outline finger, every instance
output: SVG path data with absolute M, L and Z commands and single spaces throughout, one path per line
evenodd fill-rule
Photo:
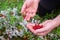
M 37 34 L 37 32 L 43 32 L 49 30 L 49 28 L 47 27 L 43 27 L 43 28 L 35 30 Z
M 29 21 L 30 19 L 30 17 L 29 12 L 27 13 L 26 14 L 25 20 Z
M 25 20 L 29 21 L 30 19 L 29 15 L 28 17 L 27 15 L 24 20 Z
M 34 30 L 33 27 L 35 24 L 29 23 L 28 25 L 27 23 L 27 28 L 33 33 L 36 31 Z
M 25 11 L 24 13 L 21 13 L 21 15 L 25 17 L 26 15 Z
M 35 33 L 35 30 L 31 27 L 33 26 L 28 27 L 28 29 L 33 33 Z
M 36 12 L 34 11 L 29 12 L 30 14 L 29 13 L 30 17 L 34 17 L 36 14 Z
M 30 7 L 25 10 L 29 13 L 30 17 L 34 17 L 36 14 L 35 8 L 34 10 L 32 7 Z
M 33 12 L 31 13 L 31 17 L 33 17 L 37 14 L 34 12 Z
M 27 7 L 26 12 L 29 12 L 29 8 L 28 9 Z
M 45 32 L 41 33 L 37 33 L 38 36 L 44 36 L 48 34 L 48 32 Z
M 27 27 L 36 25 L 32 23 L 29 23 L 28 22 Z
M 29 7 L 25 10 L 31 12 L 35 12 L 35 9 L 33 7 Z
M 25 2 L 21 10 L 21 13 L 25 13 L 23 12 L 25 11 L 27 6 Z
M 37 35 L 42 36 L 44 36 L 48 34 L 51 30 L 49 30 L 44 32 L 38 33 L 37 34 Z

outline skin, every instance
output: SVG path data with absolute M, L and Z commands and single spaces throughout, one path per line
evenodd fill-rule
M 60 15 L 57 16 L 57 17 L 52 20 L 47 20 L 40 24 L 41 25 L 43 25 L 43 28 L 35 30 L 31 27 L 35 25 L 36 24 L 29 23 L 27 24 L 27 28 L 33 33 L 36 35 L 43 36 L 47 35 L 48 33 L 52 31 L 52 30 L 60 25 Z M 24 19 L 28 20 L 27 19 L 30 20 L 30 17 L 31 18 L 35 16 L 36 14 L 36 13 L 38 6 L 39 0 L 28 0 L 30 1 L 26 0 L 25 1 L 22 8 L 21 13 L 27 17 Z M 28 18 L 29 18 L 29 19 L 28 19 Z
M 32 26 L 36 25 L 31 23 L 27 24 L 27 28 L 33 33 L 36 35 L 43 36 L 47 35 L 48 33 L 52 31 L 52 30 L 60 25 L 60 15 L 57 16 L 57 17 L 52 20 L 47 20 L 40 24 L 41 25 L 43 25 L 43 28 L 35 30 L 34 30 Z
M 44 23 L 41 24 L 45 26 L 41 29 L 38 29 L 34 32 L 39 35 L 44 36 L 48 34 L 50 32 L 55 28 L 59 26 L 60 24 L 60 19 L 58 17 L 54 19 L 50 21 L 48 21 L 48 22 L 44 24 Z M 57 18 L 58 18 L 59 21 L 57 21 Z
M 24 15 L 26 15 L 26 18 L 24 19 L 28 20 L 28 15 L 30 18 L 29 17 L 29 21 L 30 19 L 31 18 L 35 16 L 36 14 L 36 13 L 38 6 L 39 0 L 25 0 L 25 1 L 21 10 L 21 13 Z

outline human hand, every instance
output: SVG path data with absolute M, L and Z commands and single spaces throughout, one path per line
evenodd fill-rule
M 60 15 L 57 16 L 57 17 L 52 20 L 49 20 L 48 22 L 48 20 L 40 24 L 43 24 L 45 26 L 43 28 L 39 29 L 38 28 L 35 32 L 37 36 L 38 35 L 44 36 L 48 34 L 50 32 L 55 28 L 59 26 L 60 24 Z
M 46 20 L 46 21 L 40 24 L 41 25 L 43 25 L 43 28 L 35 30 L 34 31 L 33 26 L 36 24 L 31 24 L 30 22 L 27 26 L 27 27 L 33 34 L 41 36 L 45 36 L 46 35 L 59 25 L 55 24 L 57 23 L 52 20 Z
M 60 25 L 60 15 L 57 16 L 57 17 L 52 20 L 47 20 L 39 25 L 43 25 L 43 27 L 39 29 L 34 30 L 33 27 L 33 26 L 36 25 L 31 23 L 27 24 L 27 27 L 33 34 L 43 36 L 47 35 L 48 33 L 52 31 L 52 30 Z
M 30 20 L 31 17 L 34 17 L 36 13 L 38 6 L 39 0 L 27 0 L 24 2 L 21 12 L 23 16 L 24 15 L 26 20 L 27 18 L 28 20 L 28 15 Z
M 44 21 L 42 24 L 45 26 L 43 28 L 35 30 L 35 34 L 37 35 L 44 36 L 48 34 L 50 32 L 55 28 L 59 26 L 60 25 L 56 22 L 58 21 L 53 20 L 50 20 L 46 22 L 46 20 L 44 24 Z

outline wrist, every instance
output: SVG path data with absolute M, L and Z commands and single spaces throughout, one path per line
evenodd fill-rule
M 57 25 L 55 26 L 59 26 L 60 24 L 60 15 L 57 16 L 57 17 L 53 19 L 53 22 Z
M 33 0 L 38 3 L 41 1 L 39 0 Z

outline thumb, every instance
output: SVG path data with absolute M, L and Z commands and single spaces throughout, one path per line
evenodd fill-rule
M 36 33 L 44 32 L 48 30 L 48 28 L 47 27 L 43 27 L 43 28 L 35 30 Z
M 21 14 L 22 12 L 23 14 L 26 9 L 26 3 L 24 3 L 21 10 Z

